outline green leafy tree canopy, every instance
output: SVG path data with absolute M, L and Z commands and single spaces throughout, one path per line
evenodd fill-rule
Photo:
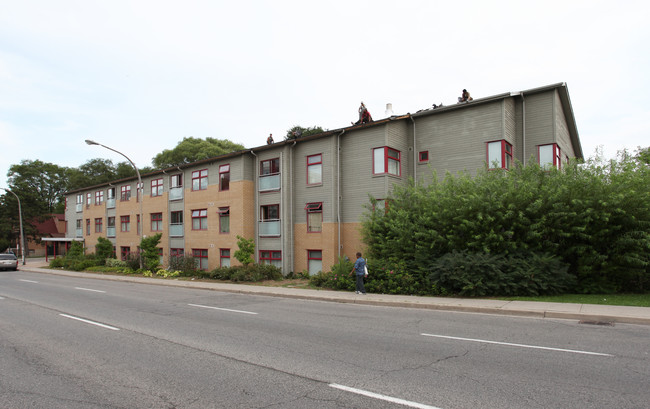
M 324 128 L 317 126 L 307 128 L 297 125 L 287 131 L 285 138 L 287 140 L 316 134 L 325 132 Z
M 245 149 L 243 145 L 237 144 L 228 140 L 222 140 L 209 137 L 205 139 L 190 137 L 186 137 L 173 149 L 167 149 L 155 156 L 151 161 L 156 169 L 163 169 L 190 163 Z

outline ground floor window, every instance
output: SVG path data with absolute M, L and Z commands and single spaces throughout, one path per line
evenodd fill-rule
M 282 267 L 282 262 L 281 251 L 260 250 L 259 255 L 259 260 L 260 264 L 270 264 L 280 268 Z
M 196 263 L 196 265 L 198 269 L 207 271 L 209 267 L 208 264 L 208 250 L 206 249 L 193 249 L 192 252 L 193 257 Z
M 127 261 L 130 255 L 130 247 L 121 247 L 120 250 L 121 260 L 123 261 Z
M 220 249 L 220 266 L 223 267 L 229 267 L 231 266 L 230 261 L 230 249 Z
M 313 275 L 317 274 L 322 271 L 322 250 L 308 250 L 308 269 L 309 275 Z

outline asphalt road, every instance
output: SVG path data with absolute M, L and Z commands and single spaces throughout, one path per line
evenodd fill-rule
M 330 303 L 48 275 L 24 272 L 0 272 L 0 401 L 3 408 L 396 408 L 647 408 L 650 401 L 650 327 L 620 324 L 613 326 L 584 325 L 569 321 Z

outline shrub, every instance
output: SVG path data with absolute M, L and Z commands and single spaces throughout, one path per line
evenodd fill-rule
M 450 293 L 465 296 L 550 295 L 561 293 L 571 289 L 575 283 L 574 277 L 567 273 L 568 266 L 556 257 L 544 254 L 532 253 L 525 253 L 510 255 L 483 253 L 473 253 L 468 251 L 452 252 L 432 261 L 427 267 L 430 273 L 428 278 L 431 282 Z
M 318 274 L 310 276 L 309 279 L 310 284 L 314 286 L 338 290 L 353 291 L 355 288 L 355 283 L 356 277 L 350 274 L 355 264 L 345 257 L 339 257 L 337 264 L 333 265 L 329 272 L 319 272 Z
M 239 249 L 235 251 L 234 256 L 242 265 L 246 266 L 254 261 L 252 257 L 255 247 L 253 238 L 247 239 L 238 235 L 237 234 L 238 243 L 237 244 Z
M 105 265 L 106 267 L 125 268 L 127 267 L 127 263 L 124 261 L 113 258 L 109 258 L 105 260 Z
M 113 248 L 113 244 L 107 239 L 103 237 L 98 237 L 97 243 L 95 247 L 95 253 L 98 264 L 103 265 L 105 264 L 106 259 L 114 257 Z
M 196 261 L 193 257 L 188 255 L 182 256 L 169 257 L 169 264 L 168 269 L 175 271 L 180 271 L 182 276 L 191 276 L 196 275 L 197 271 L 197 266 Z

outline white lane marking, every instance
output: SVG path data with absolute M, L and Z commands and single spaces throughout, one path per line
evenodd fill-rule
M 23 279 L 19 279 L 19 281 L 31 283 L 40 283 L 37 281 Z
M 610 357 L 615 355 L 602 353 L 590 352 L 588 351 L 565 349 L 521 344 L 501 342 L 485 340 L 456 337 L 422 333 L 421 335 L 425 336 L 457 340 L 483 343 L 517 347 L 537 349 L 554 351 L 575 353 L 582 354 L 601 356 L 606 356 Z
M 410 401 L 405 400 L 385 395 L 383 395 L 363 390 L 349 387 L 337 384 L 329 384 L 330 387 L 353 393 L 398 404 L 400 405 L 423 409 L 440 409 L 440 408 L 432 406 Z
M 198 307 L 203 308 L 219 310 L 224 311 L 239 313 L 255 315 L 259 314 L 255 312 L 254 312 L 238 310 L 222 308 L 215 307 L 202 305 L 192 304 L 187 304 L 190 306 Z
M 61 316 L 68 318 L 86 323 L 104 328 L 112 330 L 119 331 L 119 328 L 114 327 L 96 322 L 77 317 L 65 314 L 58 314 Z
M 80 290 L 93 292 L 102 293 L 106 293 L 106 291 L 92 289 L 79 287 L 75 287 L 75 289 Z

